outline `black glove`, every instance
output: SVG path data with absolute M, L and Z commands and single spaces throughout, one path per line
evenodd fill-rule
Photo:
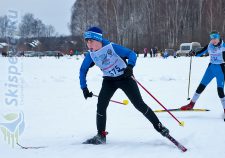
M 87 99 L 88 97 L 92 97 L 93 95 L 93 93 L 91 92 L 89 92 L 88 88 L 84 88 L 83 91 L 84 98 Z
M 131 65 L 127 65 L 127 66 L 124 70 L 124 77 L 129 77 L 133 75 L 133 66 Z
M 196 54 L 192 49 L 189 53 L 189 56 L 195 56 Z

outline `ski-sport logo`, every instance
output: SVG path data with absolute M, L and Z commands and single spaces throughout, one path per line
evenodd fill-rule
M 2 133 L 4 137 L 4 141 L 5 141 L 14 148 L 15 144 L 17 144 L 19 139 L 19 134 L 20 136 L 23 132 L 25 127 L 24 118 L 24 114 L 21 112 L 17 113 L 11 113 L 3 114 L 3 116 L 1 116 L 0 124 L 0 128 Z
M 19 136 L 23 133 L 25 127 L 24 118 L 24 114 L 21 109 L 21 107 L 23 104 L 23 88 L 22 69 L 23 71 L 22 63 L 18 62 L 21 61 L 16 57 L 17 56 L 7 57 L 8 61 L 7 69 L 8 74 L 4 75 L 6 80 L 4 84 L 5 88 L 2 94 L 4 95 L 3 100 L 4 104 L 1 105 L 0 122 L 0 135 L 1 137 L 1 132 L 4 136 L 0 138 L 0 142 L 3 137 L 3 139 L 4 141 L 12 147 L 14 148 L 16 144 L 18 144 L 19 140 Z M 18 24 L 18 12 L 13 10 L 8 10 L 8 12 L 7 16 L 9 20 L 9 25 L 7 28 L 7 38 L 6 38 L 8 45 L 8 49 L 13 55 L 17 54 L 18 36 L 17 32 Z

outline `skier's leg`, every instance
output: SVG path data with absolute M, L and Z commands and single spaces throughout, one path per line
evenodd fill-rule
M 225 72 L 224 74 L 225 71 L 224 64 L 221 64 L 219 68 L 218 66 L 218 71 L 216 71 L 217 87 L 218 95 L 221 101 L 222 107 L 223 105 L 224 113 L 225 111 L 225 102 L 224 87 L 224 82 L 225 74 L 224 76 Z
M 224 120 L 225 118 L 225 99 L 224 92 L 224 88 L 220 87 L 217 87 L 219 98 L 220 96 L 220 100 L 224 110 Z
M 98 99 L 97 108 L 96 120 L 97 128 L 98 132 L 97 135 L 92 138 L 89 139 L 82 143 L 85 144 L 94 144 L 96 145 L 101 144 L 105 144 L 106 142 L 106 138 L 107 132 L 105 131 L 106 125 L 106 111 L 110 100 L 116 90 L 115 86 L 114 85 L 113 81 L 105 80 L 104 78 L 102 85 L 102 87 L 100 91 Z
M 198 87 L 196 91 L 196 93 L 200 95 L 204 90 L 205 88 L 211 81 L 215 76 L 215 75 L 212 71 L 212 66 L 213 65 L 209 64 L 208 68 L 207 68 L 203 77 L 201 81 L 199 86 Z M 193 101 L 196 102 L 198 98 L 199 97 L 195 98 L 193 97 Z
M 97 129 L 99 134 L 103 132 L 101 131 L 105 131 L 106 125 L 106 112 L 109 102 L 111 98 L 115 92 L 117 88 L 114 85 L 113 81 L 111 81 L 104 79 L 102 85 L 102 87 L 99 94 L 97 106 L 97 112 L 96 117 Z
M 191 100 L 191 101 L 195 103 L 198 99 L 199 98 L 201 93 L 203 92 L 206 87 L 211 81 L 215 76 L 214 76 L 209 67 L 208 67 L 198 87 L 196 91 Z
M 164 136 L 169 134 L 169 130 L 163 126 L 162 125 L 159 120 L 158 118 L 152 110 L 152 109 L 145 104 L 142 98 L 137 84 L 132 78 L 128 78 L 128 79 L 121 81 L 119 87 L 123 90 L 137 110 L 138 110 L 153 124 L 154 128 Z
M 209 64 L 208 68 L 207 68 L 203 77 L 198 87 L 191 100 L 189 104 L 186 105 L 181 107 L 180 109 L 183 110 L 188 110 L 193 108 L 196 102 L 199 98 L 201 93 L 203 92 L 205 88 L 211 81 L 215 76 L 212 72 L 211 68 L 211 64 Z

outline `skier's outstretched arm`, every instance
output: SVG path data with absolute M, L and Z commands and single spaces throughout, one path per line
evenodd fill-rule
M 85 58 L 82 63 L 81 67 L 80 68 L 80 73 L 79 77 L 80 81 L 80 86 L 82 90 L 88 87 L 87 86 L 86 76 L 89 69 L 91 67 L 95 64 L 94 63 L 91 57 L 90 58 L 90 53 L 87 53 L 86 57 Z

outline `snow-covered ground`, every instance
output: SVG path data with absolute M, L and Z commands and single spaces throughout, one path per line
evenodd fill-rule
M 110 103 L 108 110 L 107 131 L 109 132 L 106 145 L 84 145 L 80 143 L 96 134 L 95 115 L 97 98 L 93 98 L 85 100 L 79 86 L 79 68 L 83 58 L 76 60 L 76 57 L 72 58 L 64 57 L 59 59 L 46 57 L 41 59 L 37 58 L 18 58 L 18 62 L 16 66 L 19 71 L 19 76 L 21 83 L 18 92 L 18 103 L 17 107 L 23 111 L 25 120 L 25 129 L 23 133 L 19 138 L 19 142 L 25 146 L 45 146 L 47 148 L 23 150 L 16 146 L 13 150 L 4 139 L 4 135 L 0 132 L 0 157 L 9 158 L 15 157 L 19 158 L 30 157 L 34 158 L 65 157 L 85 158 L 92 157 L 100 158 L 111 157 L 134 158 L 138 157 L 145 158 L 153 157 L 174 158 L 210 158 L 214 157 L 225 158 L 225 123 L 222 119 L 223 109 L 217 94 L 216 83 L 215 78 L 208 86 L 197 103 L 196 108 L 206 108 L 212 110 L 209 112 L 174 112 L 173 114 L 181 121 L 185 121 L 185 126 L 181 127 L 168 113 L 157 113 L 157 115 L 164 125 L 170 129 L 171 135 L 187 148 L 187 152 L 183 153 L 179 150 L 172 143 L 155 131 L 150 123 L 130 104 L 126 106 L 114 103 Z M 176 108 L 188 103 L 187 99 L 188 77 L 190 58 L 181 57 L 176 59 L 172 58 L 165 59 L 159 58 L 147 58 L 139 57 L 134 72 L 136 79 L 140 82 L 167 108 Z M 10 87 L 5 84 L 9 82 L 9 78 L 10 63 L 8 59 L 0 57 L 0 109 L 10 108 L 5 105 L 6 92 Z M 209 62 L 209 58 L 193 58 L 190 94 L 191 98 L 200 81 Z M 102 80 L 100 71 L 97 67 L 93 67 L 89 72 L 87 77 L 89 89 L 97 95 L 100 89 Z M 162 109 L 150 96 L 140 88 L 144 100 L 153 110 Z M 115 94 L 112 99 L 120 101 L 128 98 L 120 89 Z

